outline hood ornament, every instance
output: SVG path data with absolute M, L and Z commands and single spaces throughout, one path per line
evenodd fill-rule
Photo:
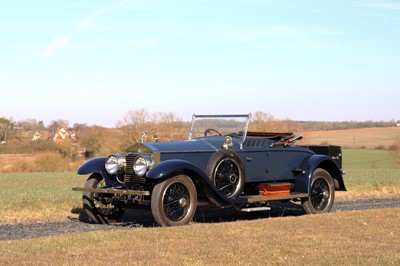
M 144 139 L 146 135 L 148 132 L 148 130 L 144 130 L 142 133 L 141 138 L 141 143 L 145 142 L 144 141 Z

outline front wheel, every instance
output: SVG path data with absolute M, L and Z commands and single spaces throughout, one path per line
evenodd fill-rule
M 105 224 L 109 224 L 117 222 L 120 217 L 124 214 L 125 210 L 124 206 L 121 204 L 109 202 L 106 201 L 106 195 L 99 195 L 98 193 L 87 192 L 83 192 L 82 195 L 83 207 L 86 214 L 92 222 L 96 223 Z M 104 181 L 101 175 L 97 174 L 92 174 L 87 180 L 84 187 L 87 188 L 99 188 L 105 186 Z M 112 194 L 107 194 L 107 195 L 112 196 Z
M 195 186 L 190 178 L 184 175 L 178 175 L 159 183 L 154 187 L 151 198 L 151 209 L 154 219 L 161 226 L 179 226 L 188 224 L 192 219 L 195 213 L 197 205 L 197 194 Z
M 335 189 L 333 180 L 331 176 L 328 172 L 321 168 L 317 168 L 314 172 L 312 178 L 310 196 L 306 199 L 302 201 L 302 205 L 305 211 L 309 214 L 313 214 L 326 213 L 330 211 L 333 205 L 334 201 L 335 193 Z

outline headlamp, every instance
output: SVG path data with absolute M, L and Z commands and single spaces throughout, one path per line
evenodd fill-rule
M 126 165 L 126 161 L 125 157 L 119 154 L 114 154 L 112 155 L 111 155 L 106 159 L 105 166 L 106 171 L 111 175 L 114 175 L 119 173 L 123 171 Z

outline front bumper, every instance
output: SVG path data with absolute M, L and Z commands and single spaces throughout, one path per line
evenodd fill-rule
M 150 191 L 130 190 L 123 189 L 109 188 L 97 188 L 73 187 L 72 190 L 75 191 L 79 191 L 95 193 L 104 193 L 122 195 L 127 195 L 142 196 L 146 196 L 150 195 Z

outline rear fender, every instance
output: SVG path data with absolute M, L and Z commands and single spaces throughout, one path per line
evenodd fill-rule
M 203 192 L 208 199 L 214 203 L 222 207 L 229 206 L 234 203 L 239 203 L 242 201 L 239 199 L 234 199 L 226 198 L 223 194 L 218 191 L 208 177 L 203 171 L 193 164 L 184 160 L 174 159 L 161 162 L 151 169 L 146 175 L 148 179 L 157 180 L 161 181 L 173 176 L 177 174 L 184 174 L 190 177 L 196 185 L 196 188 L 199 189 L 198 194 Z
M 335 190 L 340 191 L 346 191 L 346 189 L 343 178 L 342 172 L 340 168 L 336 162 L 331 158 L 329 156 L 316 154 L 308 158 L 301 164 L 300 168 L 303 171 L 297 175 L 295 179 L 295 191 L 302 193 L 310 193 L 311 183 L 312 179 L 312 175 L 317 168 L 321 168 L 325 170 L 330 174 L 334 181 L 335 186 Z
M 89 160 L 84 163 L 78 168 L 77 173 L 77 174 L 82 175 L 87 175 L 95 173 L 99 173 L 103 178 L 108 186 L 113 184 L 113 180 L 112 176 L 108 174 L 105 168 L 105 161 L 107 157 L 98 157 Z

